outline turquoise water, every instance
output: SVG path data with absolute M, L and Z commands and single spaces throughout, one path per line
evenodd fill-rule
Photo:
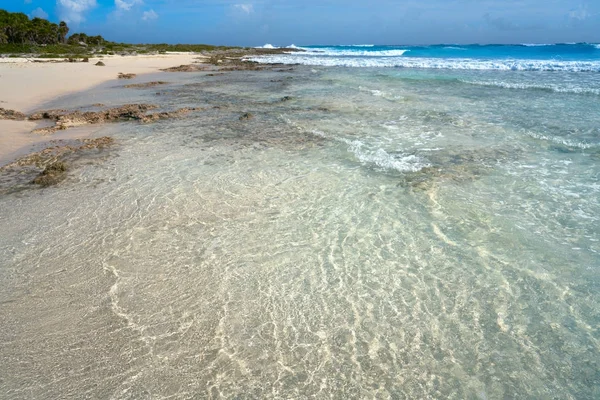
M 57 187 L 0 196 L 1 313 L 1 384 L 6 398 L 49 398 L 73 395 L 108 398 L 474 398 L 483 399 L 516 398 L 593 399 L 600 397 L 600 278 L 600 79 L 595 72 L 425 68 L 396 68 L 299 65 L 262 72 L 232 72 L 225 75 L 162 74 L 159 79 L 173 82 L 160 90 L 131 91 L 112 84 L 47 105 L 66 107 L 94 103 L 157 102 L 166 109 L 190 105 L 206 108 L 185 118 L 148 125 L 121 124 L 103 127 L 96 135 L 113 134 L 119 145 L 91 159 L 76 160 L 68 179 Z M 238 120 L 247 111 L 255 118 Z
M 346 55 L 366 55 L 373 56 L 382 55 L 393 56 L 402 51 L 405 57 L 453 58 L 488 59 L 525 59 L 547 60 L 584 61 L 598 61 L 600 57 L 600 44 L 586 43 L 577 43 L 569 44 L 564 43 L 560 44 L 532 44 L 510 45 L 468 45 L 450 44 L 419 46 L 384 46 L 374 45 L 352 46 L 308 46 L 303 48 L 311 51 L 334 54 L 342 52 Z
M 300 53 L 280 54 L 253 60 L 281 63 L 296 63 L 310 65 L 356 67 L 381 67 L 433 69 L 540 71 L 600 72 L 600 44 L 586 43 L 575 43 L 573 44 L 532 44 L 510 45 L 464 45 L 392 46 L 361 45 L 355 46 L 319 46 L 293 47 L 304 51 Z

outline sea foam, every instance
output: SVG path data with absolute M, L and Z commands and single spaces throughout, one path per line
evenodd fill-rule
M 369 46 L 365 45 L 362 45 L 360 46 L 353 46 L 359 48 L 354 50 L 350 49 L 329 48 L 325 47 L 321 48 L 300 48 L 305 51 L 301 54 L 306 57 L 332 56 L 337 57 L 351 56 L 358 57 L 388 57 L 401 56 L 410 50 L 404 49 L 382 50 L 363 50 Z
M 403 57 L 393 56 L 392 51 L 403 55 L 407 50 L 390 50 L 379 52 L 368 52 L 369 56 L 365 57 L 359 52 L 351 51 L 347 54 L 342 51 L 329 52 L 325 51 L 319 54 L 307 54 L 301 53 L 277 55 L 249 57 L 248 60 L 260 63 L 267 63 L 298 64 L 318 66 L 367 67 L 384 67 L 432 69 L 475 70 L 520 71 L 553 71 L 576 72 L 600 72 L 600 61 L 578 61 L 505 59 L 487 60 L 462 58 L 458 59 Z M 353 55 L 357 57 L 349 57 L 345 55 Z
M 600 95 L 600 88 L 595 88 L 572 86 L 561 86 L 554 84 L 540 84 L 518 83 L 513 83 L 501 81 L 492 81 L 468 80 L 460 79 L 461 82 L 473 85 L 495 87 L 507 89 L 537 90 L 539 90 L 560 93 L 581 94 L 594 95 Z

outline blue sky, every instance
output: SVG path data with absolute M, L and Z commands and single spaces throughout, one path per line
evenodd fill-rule
M 270 43 L 275 45 L 342 44 L 415 44 L 450 43 L 517 43 L 600 42 L 600 0 L 413 0 L 403 1 L 381 0 L 359 1 L 353 0 L 82 0 L 3 0 L 0 7 L 55 21 L 67 20 L 72 32 L 83 31 L 89 34 L 100 34 L 109 40 L 131 42 L 203 43 L 254 46 Z

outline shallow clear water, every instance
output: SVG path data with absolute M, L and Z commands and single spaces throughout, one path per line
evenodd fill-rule
M 598 398 L 600 394 L 600 303 L 600 137 L 597 93 L 554 88 L 598 88 L 597 74 L 540 72 L 454 71 L 297 67 L 291 72 L 236 72 L 210 77 L 205 74 L 172 74 L 166 88 L 135 92 L 109 86 L 59 101 L 64 105 L 137 101 L 158 102 L 166 108 L 197 104 L 207 109 L 184 118 L 150 125 L 107 125 L 99 134 L 113 134 L 119 145 L 91 160 L 82 158 L 65 183 L 49 189 L 22 191 L 0 197 L 0 267 L 1 385 L 5 398 L 99 397 L 104 398 L 327 398 Z M 239 121 L 243 112 L 252 112 L 254 119 Z

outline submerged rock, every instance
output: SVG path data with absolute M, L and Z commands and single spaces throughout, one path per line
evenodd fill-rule
M 31 183 L 36 184 L 43 186 L 48 186 L 57 184 L 65 178 L 67 169 L 67 164 L 61 161 L 57 161 L 47 166 Z
M 239 117 L 240 122 L 241 121 L 245 120 L 249 120 L 255 117 L 254 116 L 254 115 L 248 112 L 247 112 L 243 114 Z
M 151 82 L 142 83 L 134 84 L 130 84 L 123 86 L 126 88 L 146 88 L 153 87 L 155 86 L 168 84 L 170 82 L 158 81 L 155 81 Z
M 118 75 L 118 79 L 131 79 L 136 77 L 137 75 L 133 73 L 123 73 L 119 72 Z
M 469 182 L 478 179 L 490 169 L 490 166 L 502 162 L 512 156 L 511 152 L 505 149 L 495 148 L 488 149 L 461 149 L 449 150 L 440 154 L 431 155 L 429 158 L 433 165 L 422 168 L 418 171 L 404 174 L 398 185 L 420 191 L 431 191 L 440 181 Z
M 207 70 L 208 66 L 204 65 L 192 64 L 188 64 L 190 65 L 181 65 L 176 67 L 172 67 L 164 69 L 161 69 L 161 71 L 168 72 L 194 72 Z
M 11 163 L 0 168 L 0 194 L 8 193 L 34 187 L 33 184 L 43 187 L 54 185 L 64 180 L 67 176 L 67 171 L 77 164 L 78 160 L 87 155 L 93 158 L 100 151 L 114 144 L 114 139 L 110 137 L 102 137 L 94 139 L 84 139 L 61 141 L 53 141 L 48 143 L 46 148 L 22 157 Z

